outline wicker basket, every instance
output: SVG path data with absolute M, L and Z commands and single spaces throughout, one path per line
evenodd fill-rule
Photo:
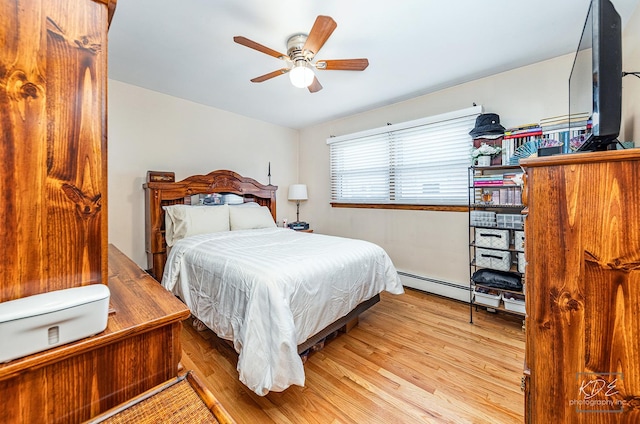
M 205 387 L 191 370 L 185 374 L 160 385 L 134 398 L 128 402 L 111 409 L 87 422 L 92 424 L 97 423 L 120 424 L 130 423 L 143 424 L 159 423 L 168 424 L 177 424 L 188 423 L 192 424 L 207 423 L 222 423 L 226 424 L 235 423 L 209 390 Z

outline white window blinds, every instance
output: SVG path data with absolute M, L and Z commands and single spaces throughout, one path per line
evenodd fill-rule
M 329 138 L 327 142 L 330 146 L 331 188 L 331 198 L 334 203 L 386 203 L 432 205 L 460 205 L 468 203 L 468 170 L 472 140 L 469 131 L 474 127 L 476 118 L 482 111 L 481 105 L 472 108 L 343 136 Z

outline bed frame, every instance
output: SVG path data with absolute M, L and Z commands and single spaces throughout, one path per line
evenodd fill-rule
M 145 193 L 145 244 L 147 256 L 148 271 L 156 280 L 161 281 L 167 257 L 167 247 L 165 237 L 165 219 L 163 206 L 188 203 L 192 195 L 217 193 L 226 194 L 234 194 L 242 196 L 245 202 L 255 202 L 270 209 L 272 216 L 276 221 L 276 198 L 275 194 L 278 187 L 273 185 L 264 185 L 251 178 L 244 177 L 232 171 L 226 170 L 217 170 L 204 175 L 195 175 L 175 183 L 175 177 L 173 172 L 147 171 L 147 181 L 143 186 Z M 331 324 L 298 346 L 298 352 L 302 353 L 337 330 L 348 331 L 358 323 L 358 316 L 381 299 L 377 295 L 361 303 L 344 317 Z
M 165 237 L 165 218 L 163 206 L 188 203 L 192 195 L 217 193 L 224 194 L 234 194 L 242 196 L 245 202 L 255 202 L 270 209 L 272 216 L 276 221 L 276 199 L 275 194 L 278 187 L 273 185 L 264 185 L 251 178 L 243 177 L 233 171 L 225 170 L 217 170 L 205 175 L 195 175 L 175 183 L 174 172 L 147 171 L 147 181 L 143 186 L 145 193 L 145 246 L 147 257 L 148 272 L 157 280 L 161 282 L 167 257 L 167 247 Z

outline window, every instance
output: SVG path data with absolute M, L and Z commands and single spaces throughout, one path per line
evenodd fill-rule
M 328 138 L 327 142 L 330 146 L 331 186 L 331 202 L 342 203 L 440 205 L 466 205 L 468 201 L 468 177 L 467 170 L 470 163 L 471 137 L 468 133 L 474 126 L 476 117 L 483 111 L 481 105 L 467 109 L 348 135 Z

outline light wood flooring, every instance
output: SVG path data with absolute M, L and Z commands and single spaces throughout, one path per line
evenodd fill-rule
M 522 328 L 522 318 L 504 313 L 492 314 L 482 310 L 474 313 L 474 324 L 469 324 L 469 308 L 466 304 L 406 288 L 406 293 L 398 296 L 383 293 L 380 302 L 361 315 L 359 325 L 349 332 L 327 342 L 323 350 L 311 354 L 305 365 L 306 387 L 293 386 L 283 392 L 260 397 L 239 382 L 236 369 L 237 355 L 233 349 L 208 330 L 197 333 L 186 320 L 183 331 L 183 364 L 186 369 L 194 369 L 230 414 L 239 423 L 472 423 L 523 423 L 523 394 L 520 387 L 524 358 L 524 332 Z

